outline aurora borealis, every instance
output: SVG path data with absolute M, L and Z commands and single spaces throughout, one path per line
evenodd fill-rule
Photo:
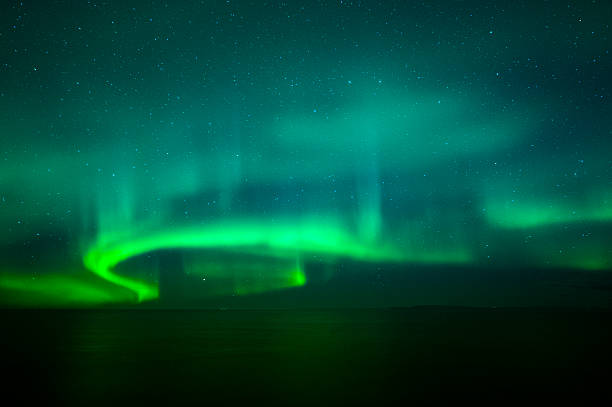
M 8 307 L 87 307 L 116 304 L 137 306 L 177 301 L 184 297 L 222 307 L 230 297 L 257 297 L 257 304 L 274 307 L 277 294 L 293 306 L 321 304 L 322 295 L 336 295 L 340 303 L 410 305 L 447 301 L 470 306 L 478 300 L 452 292 L 485 280 L 479 291 L 491 292 L 487 304 L 514 304 L 500 287 L 512 276 L 534 284 L 514 289 L 542 305 L 564 303 L 548 287 L 580 287 L 573 305 L 594 295 L 598 305 L 609 304 L 609 295 L 598 284 L 609 279 L 612 268 L 612 135 L 610 29 L 612 7 L 605 2 L 444 2 L 428 4 L 397 1 L 257 2 L 236 1 L 184 2 L 142 1 L 23 2 L 10 0 L 0 6 L 0 282 L 0 305 Z M 422 292 L 414 285 L 427 279 Z

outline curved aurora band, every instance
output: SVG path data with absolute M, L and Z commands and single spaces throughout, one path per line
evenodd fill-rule
M 266 225 L 254 223 L 234 223 L 202 227 L 187 227 L 180 229 L 162 230 L 151 233 L 135 235 L 109 242 L 103 242 L 93 245 L 84 256 L 83 260 L 86 267 L 103 279 L 133 291 L 137 296 L 139 302 L 156 299 L 159 295 L 157 285 L 122 276 L 112 270 L 118 264 L 131 258 L 154 251 L 166 249 L 219 249 L 244 251 L 249 248 L 256 248 L 259 253 L 264 253 L 279 257 L 296 258 L 299 253 L 310 253 L 330 257 L 344 257 L 364 261 L 405 261 L 411 259 L 393 247 L 382 245 L 367 245 L 360 242 L 338 228 L 328 225 L 310 224 L 306 226 L 274 225 Z M 293 286 L 305 285 L 306 279 L 301 267 L 297 267 L 292 273 Z M 467 260 L 467 257 L 459 256 L 456 260 Z M 420 260 L 413 257 L 413 261 Z

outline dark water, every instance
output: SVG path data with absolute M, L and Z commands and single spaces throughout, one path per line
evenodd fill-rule
M 612 313 L 591 311 L 519 309 L 414 308 L 377 310 L 179 311 L 142 310 L 78 311 L 3 311 L 2 357 L 5 376 L 2 387 L 25 401 L 58 402 L 65 405 L 145 403 L 190 404 L 224 403 L 311 404 L 391 404 L 399 401 L 452 402 L 464 399 L 487 401 L 574 399 L 579 402 L 600 402 L 612 399 L 606 377 L 611 365 Z

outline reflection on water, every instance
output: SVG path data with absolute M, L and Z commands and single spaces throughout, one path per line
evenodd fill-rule
M 607 345 L 612 338 L 610 313 L 532 310 L 419 308 L 394 310 L 212 311 L 5 311 L 2 317 L 8 333 L 2 339 L 13 386 L 28 383 L 38 391 L 27 396 L 58 400 L 64 403 L 144 401 L 246 401 L 264 398 L 295 403 L 343 402 L 393 400 L 436 400 L 468 394 L 499 398 L 503 394 L 516 394 L 530 390 L 551 391 L 574 394 L 583 386 L 596 390 L 604 368 L 612 359 Z

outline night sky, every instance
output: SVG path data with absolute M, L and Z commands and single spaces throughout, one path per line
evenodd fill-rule
M 5 1 L 0 7 L 0 305 L 12 307 L 85 307 L 107 305 L 295 306 L 448 305 L 610 305 L 612 261 L 612 69 L 610 29 L 612 4 L 605 1 L 445 1 L 441 2 L 371 1 L 266 2 L 262 1 Z

